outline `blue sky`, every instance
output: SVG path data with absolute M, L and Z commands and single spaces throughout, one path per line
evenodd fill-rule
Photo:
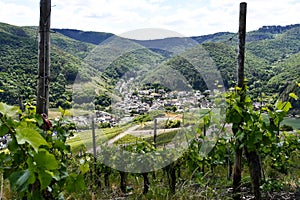
M 51 28 L 70 28 L 91 31 L 113 32 L 111 33 L 119 34 L 137 29 L 148 28 L 154 28 L 171 30 L 186 36 L 192 36 L 208 34 L 223 31 L 237 32 L 238 26 L 239 1 L 233 0 L 52 0 L 52 5 Z M 300 0 L 248 0 L 247 27 L 247 31 L 255 30 L 264 25 L 286 25 L 300 23 Z M 0 22 L 23 26 L 26 25 L 38 25 L 39 17 L 39 0 L 0 0 Z

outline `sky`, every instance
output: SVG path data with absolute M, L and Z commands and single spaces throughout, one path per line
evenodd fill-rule
M 118 35 L 139 29 L 148 29 L 150 28 L 167 30 L 185 36 L 197 36 L 226 31 L 233 32 L 237 32 L 238 28 L 239 5 L 241 1 L 233 0 L 52 0 L 51 24 L 51 28 L 65 28 L 89 31 L 110 32 Z M 300 0 L 247 0 L 247 31 L 256 30 L 265 25 L 287 25 L 300 23 Z M 19 26 L 38 26 L 39 22 L 39 6 L 40 0 L 0 0 L 0 22 L 6 23 Z

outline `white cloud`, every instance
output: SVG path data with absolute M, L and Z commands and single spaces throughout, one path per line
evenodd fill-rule
M 261 26 L 266 25 L 285 25 L 289 24 L 298 23 L 300 22 L 299 17 L 300 3 L 299 1 L 289 0 L 281 1 L 277 0 L 273 1 L 267 1 L 251 0 L 248 4 L 248 25 L 250 29 L 254 29 Z
M 38 19 L 39 13 L 34 12 L 38 7 L 39 6 L 33 7 L 35 6 L 28 6 L 20 4 L 19 4 L 15 1 L 5 2 L 7 1 L 0 1 L 0 22 L 8 23 L 21 26 L 24 25 L 32 25 L 37 24 L 39 23 Z
M 97 30 L 102 29 L 102 31 L 116 31 L 120 32 L 125 31 L 127 26 L 130 28 L 135 26 L 135 24 L 144 23 L 147 21 L 146 16 L 143 16 L 144 12 L 151 12 L 156 9 L 156 5 L 142 0 L 132 0 L 129 5 L 128 1 L 122 1 L 112 0 L 108 1 L 102 0 L 97 0 L 81 1 L 77 0 L 75 5 L 68 7 L 66 6 L 65 2 L 59 1 L 56 2 L 57 7 L 53 9 L 52 21 L 53 26 L 63 27 L 67 17 L 68 22 L 72 28 L 81 26 L 84 30 Z
M 221 31 L 227 31 L 236 32 L 238 28 L 239 3 L 235 0 L 188 0 L 184 1 L 178 0 L 63 0 L 52 0 L 52 5 L 57 5 L 52 8 L 51 26 L 54 28 L 70 28 L 95 31 L 112 32 L 118 34 L 128 31 L 143 28 L 164 28 L 187 35 L 200 35 L 213 33 Z M 247 25 L 247 30 L 254 30 L 264 25 L 285 25 L 299 23 L 300 0 L 263 0 L 248 0 Z M 0 21 L 17 25 L 37 25 L 39 14 L 39 0 L 0 0 Z

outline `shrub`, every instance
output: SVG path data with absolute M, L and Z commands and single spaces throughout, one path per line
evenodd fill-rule
M 181 123 L 180 120 L 169 120 L 167 121 L 166 122 L 165 127 L 166 129 L 171 128 L 176 128 L 180 127 Z

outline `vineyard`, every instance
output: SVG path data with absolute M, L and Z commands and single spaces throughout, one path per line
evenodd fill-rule
M 210 110 L 202 111 L 200 120 L 194 123 L 193 129 L 189 128 L 184 131 L 167 132 L 159 135 L 155 144 L 152 137 L 124 137 L 114 142 L 113 146 L 102 146 L 101 151 L 95 158 L 91 151 L 92 142 L 90 131 L 76 131 L 76 125 L 69 119 L 70 112 L 60 108 L 60 116 L 52 120 L 52 127 L 47 128 L 45 119 L 36 114 L 35 107 L 28 103 L 23 113 L 18 107 L 0 104 L 1 121 L 0 125 L 2 143 L 7 143 L 7 147 L 1 150 L 1 170 L 2 178 L 1 199 L 169 199 L 233 199 L 232 180 L 235 150 L 247 147 L 249 151 L 257 150 L 262 171 L 260 190 L 263 199 L 275 199 L 284 198 L 295 199 L 299 198 L 300 163 L 299 150 L 299 131 L 282 131 L 282 122 L 291 107 L 291 103 L 278 101 L 273 105 L 267 103 L 258 110 L 254 110 L 250 98 L 246 97 L 246 105 L 242 110 L 238 105 L 240 87 L 222 95 L 226 98 L 225 117 L 223 121 Z M 243 155 L 242 162 L 243 171 L 240 189 L 240 195 L 247 200 L 253 198 L 251 176 L 249 172 L 249 161 Z M 97 140 L 108 141 L 127 129 L 135 123 L 121 127 L 107 128 L 98 133 Z M 246 119 L 243 125 L 243 131 L 233 136 L 233 124 L 242 118 Z M 123 169 L 132 169 L 138 160 L 132 153 L 136 153 L 144 158 L 134 174 Z M 189 141 L 187 149 L 180 148 L 182 136 Z M 144 127 L 151 126 L 152 118 L 149 122 L 144 122 Z M 297 95 L 290 93 L 290 99 L 297 99 Z M 213 126 L 216 134 L 209 131 Z M 154 166 L 164 166 L 159 169 Z M 140 122 L 135 122 L 137 127 Z M 166 165 L 166 160 L 171 161 Z M 109 159 L 110 165 L 106 164 Z M 115 151 L 121 149 L 125 151 Z

